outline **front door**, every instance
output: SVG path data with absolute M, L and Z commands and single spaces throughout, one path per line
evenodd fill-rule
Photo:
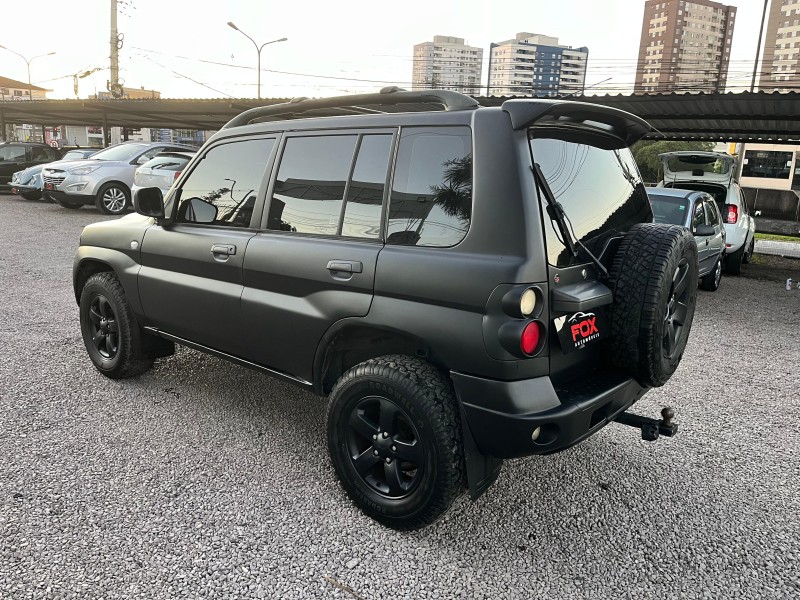
M 381 227 L 386 183 L 394 136 L 392 130 L 368 130 L 343 133 L 292 134 L 286 136 L 275 181 L 270 190 L 270 204 L 262 224 L 264 230 L 250 240 L 244 262 L 244 292 L 242 298 L 244 333 L 248 352 L 255 362 L 302 380 L 312 381 L 314 354 L 326 330 L 340 319 L 367 315 L 372 301 L 377 257 L 382 248 Z
M 148 229 L 142 241 L 139 292 L 147 324 L 173 335 L 239 357 L 246 357 L 241 322 L 241 299 L 243 288 L 243 264 L 248 243 L 257 231 L 250 226 L 254 211 L 263 201 L 263 184 L 275 145 L 275 138 L 254 138 L 218 144 L 210 148 L 200 160 L 194 163 L 188 176 L 180 185 L 179 201 L 175 204 L 172 224 L 164 227 L 156 225 Z
M 701 274 L 707 273 L 709 268 L 708 264 L 709 250 L 709 236 L 696 237 L 698 252 L 698 258 L 699 270 Z M 704 203 L 702 197 L 698 197 L 694 205 L 692 220 L 692 232 L 694 233 L 698 226 L 708 224 L 705 212 Z

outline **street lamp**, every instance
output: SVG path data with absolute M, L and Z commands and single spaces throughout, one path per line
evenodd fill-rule
M 240 29 L 232 22 L 228 21 L 227 25 L 233 29 L 240 32 L 252 42 L 257 50 L 258 56 L 258 99 L 261 99 L 261 50 L 267 45 L 274 43 L 287 41 L 287 38 L 282 38 L 266 42 L 259 47 L 255 40 Z
M 27 67 L 28 76 L 29 94 L 29 100 L 33 102 L 32 89 L 30 70 L 30 66 L 31 62 L 37 58 L 47 56 L 54 55 L 56 52 L 50 52 L 46 54 L 38 55 L 33 57 L 29 60 L 24 56 L 4 46 L 0 45 L 0 49 L 6 50 L 22 58 L 26 61 Z

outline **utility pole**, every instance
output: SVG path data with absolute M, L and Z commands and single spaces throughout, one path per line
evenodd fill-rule
M 762 41 L 765 18 L 769 1 L 770 0 L 764 0 L 764 5 L 762 15 L 761 24 L 760 28 L 755 60 L 752 77 L 750 90 L 751 94 L 754 90 L 756 75 L 758 68 L 759 57 Z
M 110 22 L 111 26 L 110 37 L 110 80 L 108 86 L 108 90 L 114 97 L 119 85 L 119 53 L 120 41 L 117 26 L 117 0 L 110 0 L 111 7 Z

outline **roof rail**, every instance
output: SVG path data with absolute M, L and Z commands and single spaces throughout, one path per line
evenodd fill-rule
M 225 125 L 223 129 L 249 124 L 256 119 L 279 116 L 287 118 L 318 109 L 344 109 L 344 112 L 352 112 L 357 114 L 383 112 L 360 107 L 372 105 L 395 105 L 421 103 L 432 103 L 442 105 L 446 111 L 475 109 L 479 107 L 479 103 L 471 97 L 454 91 L 438 90 L 408 91 L 395 86 L 382 88 L 378 93 L 311 99 L 303 97 L 295 98 L 288 102 L 274 105 L 258 107 L 248 110 L 235 117 Z

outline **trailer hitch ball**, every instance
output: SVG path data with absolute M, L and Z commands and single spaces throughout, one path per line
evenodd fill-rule
M 671 407 L 667 406 L 662 409 L 661 412 L 662 417 L 662 421 L 661 425 L 665 427 L 670 427 L 673 425 L 672 420 L 675 416 L 675 411 Z

